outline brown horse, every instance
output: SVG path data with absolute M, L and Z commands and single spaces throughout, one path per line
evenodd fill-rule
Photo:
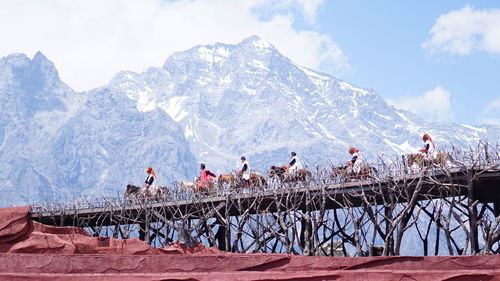
M 453 160 L 451 156 L 447 153 L 442 152 L 438 152 L 435 158 L 429 161 L 421 154 L 410 154 L 406 156 L 406 160 L 407 160 L 406 164 L 410 167 L 414 164 L 417 164 L 418 167 L 422 169 L 426 166 L 432 165 L 445 166 L 447 165 L 448 161 L 452 161 Z
M 436 156 L 436 158 L 434 162 L 438 165 L 442 165 L 443 166 L 447 165 L 449 161 L 453 161 L 453 159 L 450 154 L 443 152 L 438 152 Z
M 331 178 L 334 179 L 335 179 L 339 177 L 343 179 L 345 181 L 347 181 L 349 176 L 349 172 L 347 166 L 341 166 L 337 167 L 333 167 L 332 169 L 332 173 Z
M 375 167 L 367 166 L 362 166 L 359 173 L 357 173 L 354 177 L 362 180 L 365 179 L 370 179 L 377 175 L 378 175 L 378 171 Z
M 253 187 L 259 187 L 262 189 L 266 187 L 267 186 L 267 182 L 264 176 L 257 174 L 253 173 L 251 174 L 250 175 L 250 186 Z
M 236 177 L 232 174 L 222 174 L 218 176 L 217 183 L 220 188 L 221 187 L 224 185 L 228 185 L 231 187 L 235 185 L 236 183 Z
M 242 175 L 240 174 L 236 174 L 235 184 L 230 187 L 237 188 L 243 188 L 258 187 L 261 189 L 265 188 L 267 186 L 267 182 L 264 176 L 255 173 L 251 173 L 248 181 L 243 180 Z
M 412 167 L 415 163 L 418 167 L 423 168 L 424 168 L 425 164 L 424 163 L 424 159 L 423 155 L 419 154 L 410 154 L 406 155 L 406 163 L 408 167 Z
M 311 176 L 310 172 L 304 169 L 300 169 L 293 173 L 288 173 L 287 171 L 287 167 L 285 166 L 278 167 L 274 166 L 272 166 L 268 173 L 269 177 L 271 178 L 277 176 L 280 180 L 282 183 L 289 182 L 303 182 L 307 180 L 307 178 Z
M 332 179 L 336 179 L 338 177 L 342 178 L 345 182 L 346 182 L 351 179 L 358 179 L 360 180 L 373 178 L 374 176 L 378 174 L 378 172 L 376 168 L 368 166 L 362 166 L 359 173 L 354 173 L 349 167 L 345 166 L 338 166 L 340 167 L 336 167 L 332 168 Z
M 162 200 L 164 198 L 167 191 L 167 188 L 163 186 L 151 186 L 148 188 L 144 187 L 146 186 L 140 187 L 129 184 L 126 189 L 124 196 L 127 197 L 133 195 L 137 198 L 150 198 L 155 200 L 158 201 Z

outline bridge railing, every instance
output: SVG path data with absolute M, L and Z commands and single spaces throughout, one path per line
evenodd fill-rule
M 451 169 L 486 169 L 498 167 L 500 163 L 500 156 L 498 144 L 493 146 L 485 142 L 479 142 L 477 147 L 466 150 L 457 149 L 453 147 L 445 153 L 449 156 L 449 160 L 444 165 L 429 165 L 422 169 L 417 165 L 409 166 L 405 157 L 397 156 L 392 158 L 385 155 L 378 158 L 376 162 L 367 163 L 369 169 L 367 174 L 357 175 L 351 173 L 333 174 L 334 165 L 320 166 L 308 166 L 304 167 L 311 173 L 305 181 L 282 181 L 277 177 L 270 177 L 266 175 L 266 185 L 244 187 L 240 184 L 236 185 L 225 184 L 217 185 L 212 189 L 195 192 L 182 191 L 180 187 L 176 184 L 169 188 L 162 198 L 139 198 L 131 197 L 127 198 L 118 193 L 113 196 L 108 195 L 97 197 L 81 197 L 71 202 L 47 200 L 42 203 L 34 203 L 31 208 L 32 212 L 39 212 L 48 211 L 52 212 L 100 208 L 115 208 L 119 206 L 127 206 L 139 204 L 161 202 L 175 202 L 179 201 L 194 202 L 207 197 L 223 197 L 238 194 L 244 194 L 257 195 L 265 192 L 282 191 L 311 187 L 327 186 L 332 189 L 340 189 L 352 187 L 358 184 L 371 184 L 388 181 L 396 178 L 407 177 L 422 173 L 440 173 L 447 172 Z

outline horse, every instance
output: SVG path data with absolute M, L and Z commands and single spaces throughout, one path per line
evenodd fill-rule
M 351 167 L 347 166 L 341 166 L 332 168 L 332 173 L 331 177 L 332 179 L 336 179 L 338 177 L 342 178 L 346 182 L 350 179 L 361 179 L 359 180 L 373 178 L 374 175 L 378 175 L 378 171 L 375 167 L 367 166 L 369 165 L 365 165 L 360 167 L 360 169 L 359 173 L 357 173 L 353 172 Z
M 140 187 L 134 185 L 128 184 L 126 190 L 124 194 L 125 197 L 129 197 L 134 194 L 136 198 L 152 198 L 159 201 L 159 200 L 163 199 L 166 193 L 167 189 L 166 187 L 162 186 L 151 186 L 148 188 L 144 185 Z
M 447 165 L 449 161 L 453 161 L 453 158 L 448 153 L 442 152 L 438 152 L 435 158 L 429 160 L 424 157 L 424 155 L 420 154 L 412 154 L 406 155 L 406 164 L 410 167 L 414 165 L 415 164 L 421 169 L 422 169 L 426 166 L 432 165 L 445 166 Z
M 252 173 L 250 175 L 250 185 L 253 187 L 261 187 L 261 189 L 265 188 L 267 186 L 267 182 L 264 176 L 258 174 Z
M 346 166 L 341 166 L 337 167 L 333 167 L 332 170 L 331 178 L 334 179 L 335 179 L 338 177 L 342 178 L 345 181 L 349 180 L 348 179 L 349 174 L 348 167 Z
M 135 195 L 137 198 L 138 192 L 139 194 L 140 187 L 130 184 L 129 183 L 126 187 L 126 190 L 124 194 L 124 197 L 129 197 L 131 195 Z
M 197 187 L 196 183 L 187 181 L 181 181 L 180 184 L 180 192 L 189 192 L 189 193 L 197 191 Z
M 285 177 L 284 175 L 286 172 L 286 166 L 277 167 L 272 165 L 268 173 L 269 178 L 273 178 L 276 176 L 278 177 L 281 182 L 283 182 Z
M 234 187 L 241 188 L 258 187 L 262 189 L 267 186 L 267 182 L 264 176 L 255 173 L 251 173 L 249 176 L 249 180 L 248 181 L 244 181 L 241 174 L 237 174 L 236 178 L 235 179 L 235 185 L 231 186 Z
M 236 184 L 236 179 L 235 175 L 231 174 L 222 174 L 218 176 L 217 183 L 220 188 L 221 187 L 225 185 L 229 185 L 230 188 Z
M 374 167 L 370 167 L 372 166 L 365 165 L 360 168 L 360 172 L 354 175 L 359 179 L 370 179 L 378 175 L 378 170 Z
M 307 180 L 307 178 L 311 176 L 310 172 L 304 169 L 298 169 L 297 171 L 289 173 L 286 166 L 276 167 L 277 166 L 272 166 L 269 171 L 268 174 L 270 178 L 275 177 L 273 176 L 278 176 L 278 177 L 282 183 L 289 182 L 303 182 Z
M 413 165 L 417 165 L 420 169 L 423 169 L 425 165 L 424 160 L 424 158 L 422 154 L 409 154 L 405 156 L 405 164 L 409 167 L 411 168 Z
M 203 189 L 200 189 L 198 182 L 181 181 L 180 184 L 180 192 L 194 193 L 201 192 L 207 194 L 214 190 L 216 190 L 216 184 L 213 182 L 208 183 L 207 187 Z
M 448 164 L 448 162 L 454 161 L 453 159 L 449 153 L 442 152 L 438 152 L 435 159 L 435 164 L 444 166 Z

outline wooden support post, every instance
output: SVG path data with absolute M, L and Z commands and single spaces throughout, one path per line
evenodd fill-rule
M 303 250 L 303 255 L 307 256 L 311 255 L 311 234 L 312 228 L 310 218 L 310 213 L 311 212 L 308 211 L 304 212 L 301 221 L 301 231 L 300 240 Z
M 474 199 L 474 184 L 470 181 L 467 187 L 468 189 L 468 193 L 467 204 L 469 212 L 469 236 L 471 248 L 471 254 L 479 254 L 479 237 L 478 226 L 477 219 L 478 221 L 477 205 Z
M 226 230 L 226 226 L 218 220 L 217 221 L 218 225 L 218 229 L 215 235 L 215 240 L 216 238 L 217 242 L 218 249 L 223 250 L 225 251 L 227 246 L 226 243 L 226 236 L 225 238 Z
M 145 241 L 146 243 L 146 225 L 148 224 L 144 223 L 140 223 L 139 226 L 139 238 L 141 241 Z
M 495 198 L 493 203 L 494 207 L 494 213 L 495 217 L 496 217 L 500 216 L 500 196 L 496 195 L 496 198 Z

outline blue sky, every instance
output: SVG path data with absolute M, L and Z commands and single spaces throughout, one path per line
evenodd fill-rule
M 352 69 L 338 75 L 342 78 L 357 85 L 374 89 L 384 97 L 398 102 L 403 97 L 412 98 L 439 87 L 450 93 L 451 118 L 445 120 L 466 123 L 482 123 L 486 118 L 496 119 L 500 118 L 500 108 L 496 107 L 497 113 L 483 114 L 481 111 L 500 96 L 500 48 L 495 51 L 474 50 L 469 54 L 464 55 L 454 54 L 440 50 L 430 50 L 421 45 L 432 36 L 430 32 L 439 16 L 468 6 L 477 11 L 485 11 L 500 8 L 500 1 L 478 1 L 474 3 L 463 1 L 351 1 L 328 1 L 318 14 L 317 27 L 321 32 L 329 34 L 344 51 Z M 424 113 L 422 117 L 432 120 L 429 115 Z M 500 28 L 500 20 L 498 18 L 496 27 Z M 495 38 L 500 42 L 500 37 Z
M 63 80 L 74 89 L 81 91 L 104 85 L 120 70 L 144 71 L 148 66 L 161 66 L 166 58 L 175 51 L 181 51 L 200 44 L 211 44 L 216 42 L 235 43 L 255 34 L 270 42 L 294 62 L 314 69 L 323 71 L 361 87 L 374 89 L 395 106 L 412 111 L 426 120 L 474 124 L 487 123 L 500 124 L 500 89 L 498 76 L 500 64 L 500 2 L 491 0 L 471 2 L 455 0 L 388 1 L 284 0 L 106 0 L 43 1 L 33 0 L 0 0 L 0 58 L 17 51 L 32 56 L 39 50 L 55 63 Z

